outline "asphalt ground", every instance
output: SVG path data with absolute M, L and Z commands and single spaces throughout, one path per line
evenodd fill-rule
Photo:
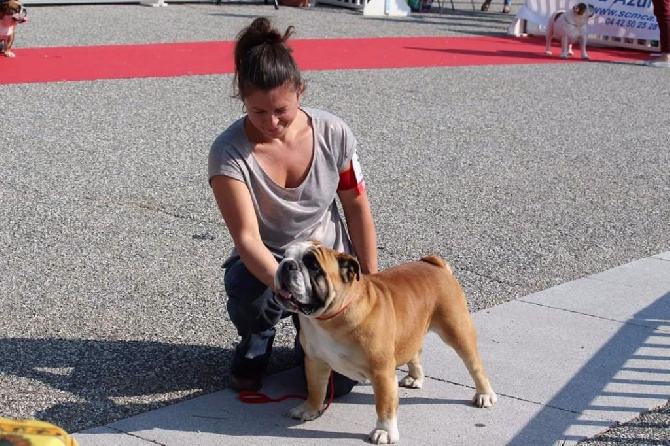
M 0 85 L 3 129 L 0 135 L 0 295 L 3 317 L 0 327 L 0 417 L 33 418 L 54 422 L 72 433 L 227 387 L 227 369 L 238 336 L 226 315 L 220 265 L 232 246 L 206 181 L 206 155 L 215 136 L 241 114 L 241 103 L 231 98 L 232 75 L 11 85 Z M 670 150 L 668 146 L 670 73 L 632 63 L 578 63 L 564 64 L 306 72 L 306 105 L 327 109 L 343 117 L 356 133 L 378 233 L 382 268 L 434 252 L 450 260 L 474 312 L 638 259 L 670 250 Z M 29 6 L 30 21 L 18 28 L 15 49 L 31 47 L 230 40 L 257 15 L 270 16 L 281 27 L 296 25 L 298 38 L 483 35 L 504 34 L 513 16 L 497 13 L 502 6 L 494 4 L 488 14 L 472 10 L 470 2 L 456 3 L 457 8 L 402 18 L 369 18 L 344 8 L 275 9 L 261 4 L 174 4 L 162 9 L 133 5 Z M 667 405 L 591 440 L 587 444 L 669 444 L 670 411 Z M 270 372 L 292 367 L 293 329 L 287 321 L 279 330 Z

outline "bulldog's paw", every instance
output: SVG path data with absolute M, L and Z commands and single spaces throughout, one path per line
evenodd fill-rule
M 289 417 L 303 421 L 309 421 L 313 420 L 317 418 L 322 414 L 322 410 L 315 410 L 310 407 L 307 403 L 303 403 L 289 411 Z
M 545 53 L 545 55 L 552 55 L 552 51 L 550 50 L 546 50 Z
M 562 53 L 559 57 L 562 59 L 567 59 L 569 57 L 569 53 Z
M 584 53 L 583 52 L 581 56 L 583 60 L 590 60 L 590 58 L 588 54 Z
M 5 51 L 3 54 L 6 56 L 4 57 L 11 57 L 9 58 L 15 57 L 15 54 L 13 52 L 9 51 Z
M 374 444 L 391 444 L 395 443 L 399 441 L 399 434 L 393 435 L 389 432 L 385 430 L 379 429 L 375 429 L 370 433 L 369 438 L 370 442 Z
M 399 381 L 399 386 L 409 388 L 413 388 L 418 389 L 422 388 L 423 383 L 423 379 L 421 378 L 414 378 L 409 375 L 407 375 Z
M 497 395 L 492 391 L 489 393 L 476 393 L 472 401 L 475 406 L 481 408 L 485 408 L 492 407 L 497 401 Z

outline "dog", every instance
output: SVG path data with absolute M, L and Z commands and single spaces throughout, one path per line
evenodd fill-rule
M 304 351 L 308 393 L 306 401 L 290 411 L 288 416 L 304 421 L 313 420 L 321 415 L 331 369 L 359 382 L 371 381 L 377 414 L 376 426 L 369 435 L 369 441 L 378 444 L 396 443 L 399 439 L 397 423 L 399 398 L 398 387 L 421 388 L 425 378 L 420 357 L 424 337 L 429 330 L 435 332 L 459 354 L 475 383 L 474 405 L 478 407 L 492 407 L 497 399 L 482 365 L 477 347 L 477 336 L 463 292 L 449 265 L 441 257 L 429 256 L 414 262 L 401 264 L 372 275 L 361 274 L 360 265 L 355 256 L 333 250 L 317 242 L 309 241 L 289 245 L 274 277 L 277 302 L 286 310 L 298 314 L 300 322 L 299 338 Z M 396 366 L 408 365 L 408 374 L 398 382 L 395 372 Z
M 0 53 L 7 57 L 15 57 L 15 54 L 11 50 L 14 40 L 16 26 L 27 21 L 27 11 L 18 0 L 0 0 Z
M 554 37 L 561 41 L 561 58 L 566 58 L 573 55 L 572 44 L 576 42 L 580 42 L 581 56 L 583 60 L 590 60 L 586 50 L 588 33 L 587 28 L 588 20 L 595 15 L 595 11 L 594 7 L 582 2 L 567 10 L 560 10 L 556 11 L 550 16 L 547 27 L 546 40 L 546 55 L 551 55 L 551 42 Z

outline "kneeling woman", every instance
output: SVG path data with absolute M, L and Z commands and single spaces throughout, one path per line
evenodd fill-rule
M 247 113 L 218 136 L 209 151 L 209 179 L 216 201 L 234 244 L 233 251 L 225 263 L 224 287 L 228 297 L 227 310 L 241 337 L 231 365 L 230 385 L 236 390 L 258 390 L 269 361 L 276 325 L 280 319 L 287 316 L 274 301 L 273 283 L 275 271 L 287 245 L 297 240 L 317 240 L 335 249 L 352 253 L 358 257 L 363 273 L 375 273 L 377 269 L 376 234 L 360 166 L 356 155 L 356 140 L 348 126 L 339 118 L 325 111 L 301 106 L 305 85 L 287 42 L 293 31 L 291 26 L 282 34 L 265 18 L 258 18 L 238 35 L 234 53 L 236 94 L 242 101 Z M 356 382 L 335 373 L 335 396 L 348 393 Z M 347 225 L 338 212 L 336 199 L 341 203 Z

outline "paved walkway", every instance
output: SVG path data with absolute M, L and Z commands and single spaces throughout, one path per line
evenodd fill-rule
M 402 443 L 413 445 L 443 444 L 540 446 L 573 444 L 664 403 L 670 398 L 670 376 L 667 365 L 670 342 L 670 251 L 656 256 L 646 258 L 478 312 L 474 316 L 479 333 L 479 347 L 499 401 L 493 409 L 478 409 L 468 404 L 473 392 L 471 380 L 455 353 L 448 349 L 432 334 L 427 337 L 423 356 L 427 379 L 422 390 L 401 389 L 399 424 Z M 81 446 L 190 445 L 354 445 L 362 444 L 375 421 L 372 391 L 370 385 L 360 385 L 349 395 L 338 400 L 317 420 L 302 424 L 284 415 L 298 400 L 249 406 L 238 401 L 233 391 L 225 390 L 76 434 Z M 263 391 L 273 397 L 305 391 L 294 384 L 298 379 L 297 368 L 269 377 Z

